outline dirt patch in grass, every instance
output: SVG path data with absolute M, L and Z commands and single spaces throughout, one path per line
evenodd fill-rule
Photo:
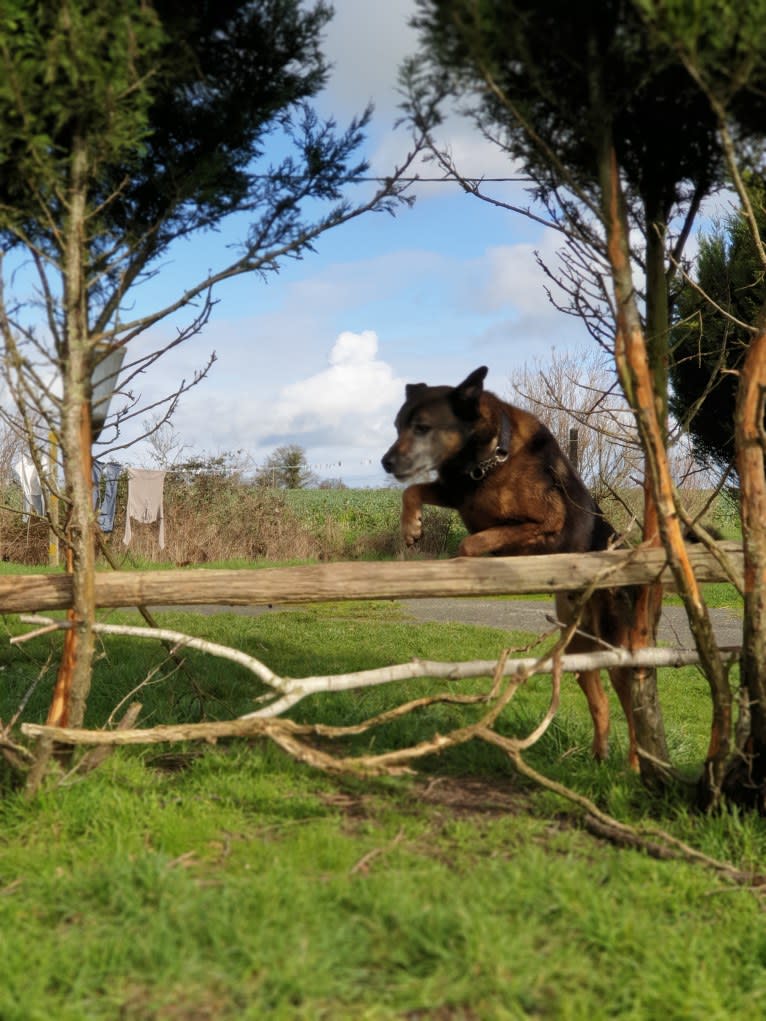
M 471 1009 L 464 1006 L 455 1006 L 444 1005 L 430 1009 L 420 1009 L 408 1012 L 402 1016 L 407 1021 L 479 1021 L 480 1015 Z
M 479 815 L 502 816 L 513 814 L 526 813 L 530 808 L 530 799 L 513 778 L 494 777 L 490 778 L 474 777 L 458 777 L 445 776 L 432 778 L 422 785 L 418 785 L 418 799 L 424 803 L 449 809 L 456 815 Z
M 454 816 L 502 816 L 530 812 L 531 801 L 528 794 L 522 790 L 513 778 L 493 777 L 489 778 L 440 776 L 416 782 L 413 791 L 407 794 L 407 801 L 413 806 L 424 805 L 448 809 Z M 338 810 L 350 819 L 365 819 L 375 815 L 374 802 L 379 798 L 379 794 L 347 789 L 340 789 L 331 793 L 322 793 L 317 796 L 325 804 Z
M 225 993 L 203 988 L 189 989 L 172 989 L 158 995 L 156 988 L 150 986 L 144 987 L 135 985 L 127 990 L 125 999 L 119 1009 L 119 1018 L 123 1021 L 216 1021 L 222 1017 L 233 1017 L 234 1005 Z

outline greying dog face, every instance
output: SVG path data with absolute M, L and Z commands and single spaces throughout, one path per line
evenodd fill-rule
M 442 464 L 462 450 L 474 422 L 478 416 L 479 402 L 487 369 L 483 367 L 474 372 L 457 387 L 441 386 L 429 386 L 424 383 L 408 384 L 405 389 L 405 401 L 398 413 L 394 423 L 398 434 L 397 439 L 380 461 L 385 471 L 404 481 L 438 470 Z

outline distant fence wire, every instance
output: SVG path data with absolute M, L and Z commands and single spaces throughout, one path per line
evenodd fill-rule
M 380 463 L 376 457 L 358 459 L 324 460 L 304 463 L 300 466 L 301 470 L 322 474 L 318 483 L 332 479 L 337 480 L 350 487 L 374 484 L 381 487 L 387 486 L 388 482 L 381 469 L 377 471 L 372 470 Z M 295 464 L 287 462 L 274 464 L 269 462 L 251 464 L 241 467 L 234 465 L 223 466 L 198 464 L 188 466 L 174 465 L 164 469 L 166 476 L 182 478 L 201 477 L 207 475 L 231 478 L 239 476 L 245 481 L 252 482 L 261 481 L 271 475 L 273 480 L 272 485 L 276 488 L 279 481 L 279 473 L 294 470 Z
M 397 182 L 408 183 L 447 184 L 456 184 L 462 187 L 464 183 L 477 187 L 482 184 L 495 183 L 520 183 L 529 184 L 531 180 L 527 177 L 492 177 L 480 176 L 476 177 L 468 176 L 457 178 L 452 176 L 424 177 L 416 174 L 397 178 Z M 366 183 L 385 184 L 390 181 L 391 177 L 373 176 L 354 176 L 346 179 L 340 183 L 349 184 Z M 301 183 L 310 179 L 305 175 L 292 175 L 287 178 L 293 183 Z M 270 178 L 274 175 L 266 174 L 255 174 L 254 178 L 263 180 Z

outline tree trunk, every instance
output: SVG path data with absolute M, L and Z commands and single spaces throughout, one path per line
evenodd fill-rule
M 652 787 L 660 787 L 665 783 L 666 771 L 661 764 L 669 761 L 664 725 L 659 698 L 656 669 L 652 667 L 634 668 L 632 679 L 632 701 L 638 748 L 649 753 L 639 757 L 640 772 L 644 783 Z M 656 583 L 642 586 L 638 592 L 633 620 L 629 635 L 630 650 L 634 651 L 655 646 L 663 595 L 663 585 Z M 660 546 L 657 506 L 647 470 L 644 479 L 644 516 L 642 538 L 647 547 Z
M 646 264 L 647 282 L 646 321 L 647 325 L 646 342 L 648 368 L 651 376 L 655 413 L 664 440 L 667 429 L 667 353 L 668 305 L 662 237 L 651 226 L 656 222 L 663 222 L 662 212 L 656 203 L 647 202 Z M 652 754 L 640 760 L 641 776 L 649 786 L 660 786 L 666 778 L 661 763 L 669 761 L 664 725 L 659 698 L 657 672 L 654 668 L 636 669 L 633 674 L 632 694 L 638 744 Z M 638 595 L 634 620 L 630 636 L 631 650 L 655 646 L 662 607 L 663 590 L 660 584 L 643 586 Z M 642 540 L 647 547 L 661 546 L 659 511 L 649 468 L 645 463 L 643 490 L 643 517 Z
M 617 333 L 615 343 L 615 360 L 625 394 L 635 414 L 646 460 L 646 486 L 651 488 L 651 498 L 647 500 L 647 509 L 654 516 L 676 585 L 685 607 L 702 668 L 710 687 L 713 706 L 711 738 L 703 776 L 700 783 L 700 799 L 706 808 L 716 804 L 720 797 L 731 739 L 732 701 L 726 668 L 718 649 L 709 616 L 684 541 L 680 518 L 675 503 L 676 496 L 669 467 L 661 411 L 665 401 L 655 393 L 657 382 L 652 374 L 645 340 L 637 307 L 631 269 L 627 226 L 616 156 L 606 131 L 602 164 L 602 178 L 609 259 L 614 282 L 617 311 Z M 661 762 L 668 762 L 664 733 L 659 731 L 644 735 L 652 744 L 648 749 L 654 759 L 653 748 L 662 749 Z M 646 622 L 651 625 L 651 597 L 647 595 Z M 655 526 L 652 519 L 645 522 L 645 533 Z M 655 777 L 655 772 L 647 762 L 648 775 Z
M 79 726 L 83 720 L 90 686 L 94 644 L 93 624 L 95 620 L 95 522 L 92 503 L 91 408 L 92 345 L 89 335 L 86 271 L 87 259 L 86 220 L 87 206 L 85 146 L 74 140 L 72 151 L 72 169 L 63 241 L 65 338 L 66 350 L 62 363 L 64 367 L 61 436 L 64 459 L 64 491 L 67 508 L 66 543 L 66 565 L 73 578 L 73 596 L 69 619 L 71 628 L 67 633 L 48 720 L 59 725 Z
M 766 469 L 765 465 L 766 443 L 764 416 L 766 405 L 766 331 L 762 331 L 750 345 L 740 375 L 735 420 L 737 467 L 740 484 L 744 563 L 744 617 L 741 662 L 741 682 L 749 703 L 749 732 L 740 750 L 743 754 L 732 762 L 726 780 L 726 793 L 734 800 L 757 808 L 766 815 Z

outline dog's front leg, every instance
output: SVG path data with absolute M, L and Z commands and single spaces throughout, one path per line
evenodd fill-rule
M 513 525 L 505 525 L 488 528 L 466 536 L 461 543 L 458 552 L 459 556 L 475 557 L 488 554 L 508 556 L 519 555 L 530 555 L 550 552 L 555 536 L 544 530 L 540 522 L 525 522 Z
M 438 483 L 422 483 L 409 486 L 403 491 L 402 498 L 401 529 L 402 536 L 407 547 L 413 547 L 422 537 L 422 504 L 430 504 L 440 506 L 450 506 L 446 499 L 446 493 Z

